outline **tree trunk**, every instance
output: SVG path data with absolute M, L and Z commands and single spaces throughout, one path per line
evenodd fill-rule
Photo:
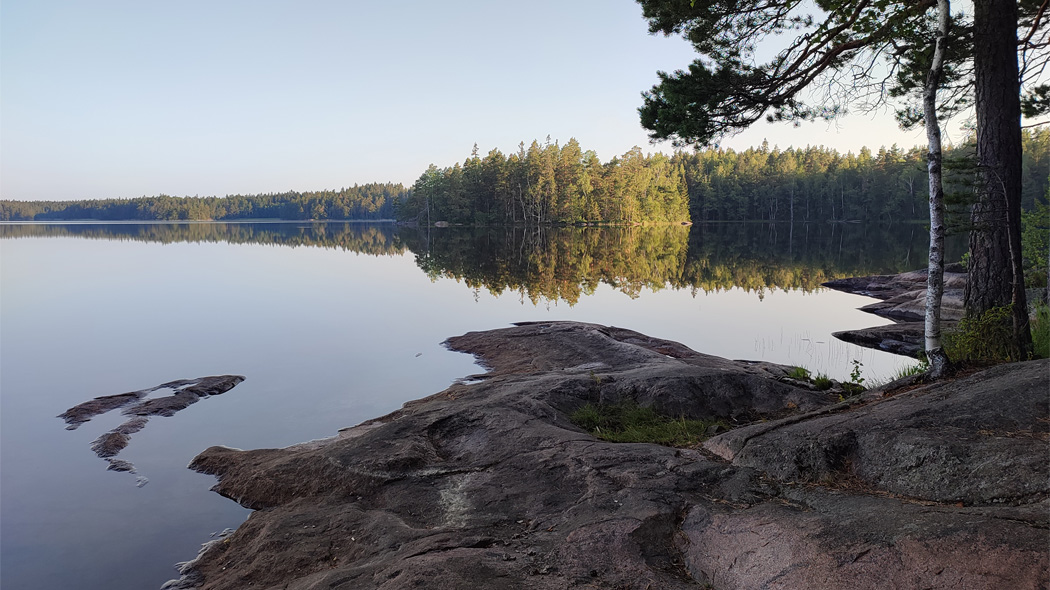
M 973 317 L 995 307 L 1012 305 L 1013 333 L 1011 356 L 1019 360 L 1027 359 L 1031 349 L 1020 246 L 1020 212 L 1022 151 L 1020 121 L 1020 86 L 1017 59 L 1017 25 L 1018 13 L 1016 0 L 977 0 L 974 4 L 974 52 L 978 175 L 976 202 L 971 210 L 970 259 L 965 299 L 966 313 Z
M 941 337 L 941 304 L 943 293 L 944 258 L 943 253 L 945 232 L 942 169 L 941 131 L 937 117 L 937 92 L 941 79 L 945 50 L 950 24 L 950 13 L 949 0 L 938 0 L 938 27 L 934 44 L 935 48 L 924 90 L 923 103 L 924 120 L 928 142 L 930 234 L 927 293 L 925 303 L 925 349 L 930 366 L 929 375 L 934 379 L 943 377 L 949 370 L 949 360 L 943 348 Z

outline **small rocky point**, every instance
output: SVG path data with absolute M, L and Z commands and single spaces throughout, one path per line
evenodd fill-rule
M 837 332 L 832 335 L 843 341 L 866 347 L 914 358 L 925 352 L 925 305 L 928 277 L 927 268 L 893 275 L 873 275 L 838 279 L 822 283 L 826 287 L 845 292 L 874 298 L 878 301 L 861 306 L 860 310 L 891 320 L 891 324 L 869 328 Z M 959 262 L 944 266 L 944 290 L 941 303 L 941 332 L 953 331 L 965 315 L 964 294 L 967 277 L 966 269 Z M 1047 291 L 1043 289 L 1028 289 L 1027 300 L 1030 306 L 1038 302 L 1047 300 Z
M 865 329 L 837 332 L 832 335 L 846 342 L 915 358 L 924 351 L 924 334 L 925 302 L 928 278 L 928 271 L 924 269 L 892 275 L 875 275 L 838 279 L 827 282 L 822 286 L 845 292 L 874 298 L 878 301 L 862 306 L 858 309 L 892 320 L 892 324 Z M 951 331 L 964 316 L 964 293 L 967 276 L 965 268 L 956 263 L 945 266 L 944 277 L 944 291 L 941 303 L 941 315 L 942 329 Z
M 571 588 L 660 589 L 1047 589 L 1050 582 L 1050 419 L 1047 360 L 1001 366 L 957 380 L 901 390 L 877 390 L 848 401 L 792 383 L 784 366 L 724 360 L 624 329 L 582 323 L 548 322 L 468 334 L 448 340 L 449 348 L 474 354 L 489 372 L 326 439 L 285 448 L 243 451 L 212 446 L 193 460 L 192 469 L 217 476 L 216 491 L 255 511 L 235 532 L 207 545 L 167 588 L 234 589 L 556 589 Z M 691 449 L 603 442 L 572 424 L 567 415 L 587 403 L 614 403 L 627 399 L 675 417 L 717 418 L 738 426 Z

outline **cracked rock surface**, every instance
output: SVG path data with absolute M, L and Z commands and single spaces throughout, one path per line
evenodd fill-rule
M 218 476 L 216 491 L 256 511 L 236 532 L 206 547 L 169 588 L 357 589 L 362 588 L 644 588 L 791 589 L 891 588 L 1046 589 L 1048 581 L 1047 361 L 1026 363 L 855 405 L 785 382 L 785 367 L 720 359 L 628 330 L 573 322 L 543 322 L 450 338 L 450 348 L 474 354 L 490 372 L 326 439 L 285 448 L 242 451 L 213 446 L 194 459 L 191 468 Z M 719 418 L 742 426 L 709 440 L 701 450 L 602 442 L 571 424 L 566 415 L 583 404 L 627 399 L 675 416 Z

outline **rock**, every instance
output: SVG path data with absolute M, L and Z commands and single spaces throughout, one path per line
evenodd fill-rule
M 256 511 L 233 535 L 207 546 L 172 588 L 510 588 L 691 588 L 710 583 L 716 588 L 1046 588 L 1047 569 L 1046 362 L 1005 368 L 855 406 L 779 381 L 787 368 L 721 359 L 627 330 L 580 323 L 543 322 L 450 338 L 449 347 L 474 353 L 490 372 L 323 440 L 286 448 L 244 451 L 212 446 L 193 460 L 191 468 L 218 476 L 215 490 Z M 706 449 L 676 449 L 648 444 L 615 444 L 598 440 L 571 424 L 566 415 L 583 404 L 626 399 L 679 415 L 763 421 L 715 436 Z
M 923 269 L 894 275 L 878 275 L 840 279 L 823 283 L 826 287 L 846 292 L 876 298 L 880 301 L 862 306 L 860 310 L 891 319 L 895 324 L 864 329 L 835 332 L 833 336 L 846 342 L 914 358 L 925 351 L 924 329 L 926 287 L 928 271 Z M 945 266 L 944 289 L 941 305 L 942 332 L 953 328 L 964 315 L 964 293 L 967 273 L 958 263 Z
M 891 319 L 895 324 L 864 329 L 837 332 L 832 335 L 843 341 L 867 347 L 914 358 L 925 351 L 924 332 L 926 281 L 928 272 L 924 269 L 895 275 L 878 275 L 840 279 L 823 283 L 826 287 L 850 293 L 874 297 L 880 301 L 862 306 L 860 310 Z M 967 275 L 965 269 L 960 264 L 950 264 L 945 267 L 945 290 L 942 298 L 941 321 L 942 334 L 954 330 L 965 314 L 964 293 Z M 1045 300 L 1046 289 L 1028 289 L 1027 296 L 1030 312 L 1034 314 L 1034 305 Z
M 170 389 L 174 391 L 173 396 L 180 400 L 175 403 L 160 402 L 167 398 L 160 398 L 137 405 L 124 413 L 143 415 L 159 414 L 169 416 L 193 403 L 202 397 L 225 393 L 244 380 L 244 376 L 230 375 L 221 375 L 168 382 L 151 388 L 115 395 L 97 397 L 68 409 L 58 416 L 68 423 L 67 429 L 75 429 L 95 416 L 120 408 L 128 406 L 159 390 Z
M 58 416 L 68 424 L 67 429 L 74 430 L 93 417 L 130 404 L 147 395 L 150 389 L 116 395 L 97 397 L 67 410 Z
M 918 500 L 967 505 L 1024 504 L 1050 497 L 1050 470 L 1045 453 L 1050 436 L 1050 398 L 1047 394 L 1049 360 L 997 366 L 975 375 L 955 381 L 935 383 L 858 407 L 742 427 L 707 440 L 704 447 L 739 466 L 753 467 L 783 481 L 816 482 L 843 481 Z
M 874 275 L 858 277 L 851 277 L 836 279 L 823 283 L 825 287 L 850 293 L 862 295 L 882 300 L 886 300 L 906 291 L 915 290 L 920 280 L 925 281 L 926 274 L 922 271 L 914 271 L 897 275 Z
M 134 465 L 129 462 L 113 458 L 129 444 L 131 435 L 143 429 L 152 415 L 171 416 L 205 396 L 218 395 L 228 391 L 244 380 L 244 376 L 222 375 L 168 382 L 151 388 L 117 395 L 97 397 L 67 410 L 58 416 L 67 422 L 67 429 L 72 430 L 96 416 L 125 406 L 124 414 L 134 416 L 114 429 L 101 435 L 91 443 L 91 448 L 99 458 L 106 459 L 109 464 L 108 470 L 136 473 Z M 173 390 L 171 395 L 144 401 L 139 401 L 150 394 L 161 390 Z M 148 479 L 139 476 L 137 485 L 141 487 Z
M 861 310 L 898 321 L 910 322 L 923 321 L 925 314 L 925 299 L 927 284 L 927 270 L 923 269 L 894 275 L 878 275 L 840 279 L 823 283 L 824 287 L 875 298 L 881 301 L 860 307 Z M 942 321 L 958 321 L 964 316 L 964 302 L 963 298 L 967 275 L 964 269 L 957 265 L 947 265 L 945 269 L 941 314 Z
M 923 321 L 897 323 L 864 329 L 836 332 L 831 335 L 843 341 L 908 357 L 916 358 L 925 351 L 925 329 Z M 942 333 L 954 330 L 958 323 L 953 321 L 943 321 L 941 325 Z
M 937 505 L 925 505 L 890 497 L 868 496 L 801 487 L 784 487 L 777 502 L 766 502 L 745 510 L 708 509 L 693 505 L 684 518 L 678 543 L 687 570 L 719 589 L 749 589 L 758 588 L 811 590 L 956 589 L 1046 589 L 1048 578 L 1046 548 L 1047 534 L 1035 512 L 1047 513 L 1046 503 L 1030 514 L 1018 514 L 1027 524 L 1018 526 L 1007 509 L 992 515 L 969 509 Z
M 103 458 L 113 457 L 126 447 L 130 439 L 128 435 L 118 432 L 111 431 L 99 436 L 96 440 L 91 443 L 91 449 L 95 452 L 98 457 Z

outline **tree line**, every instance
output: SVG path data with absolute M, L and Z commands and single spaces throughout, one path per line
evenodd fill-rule
M 476 147 L 466 161 L 442 168 L 432 164 L 409 189 L 394 183 L 357 185 L 337 190 L 182 198 L 165 195 L 127 199 L 64 201 L 0 201 L 0 221 L 121 220 L 233 220 L 237 219 L 332 220 L 370 220 L 393 219 L 425 225 L 441 222 L 465 225 L 626 224 L 726 221 L 891 221 L 925 219 L 928 177 L 925 151 L 919 148 L 903 149 L 896 146 L 843 154 L 824 146 L 780 149 L 766 144 L 745 150 L 712 148 L 645 155 L 638 147 L 603 164 L 593 150 L 583 150 L 574 138 L 564 144 L 535 141 L 507 157 L 496 148 L 481 158 Z M 1029 211 L 1044 201 L 1050 177 L 1050 129 L 1036 128 L 1023 133 L 1022 207 Z M 947 176 L 963 206 L 972 193 L 974 146 L 971 140 L 946 151 L 946 160 L 955 171 Z
M 395 205 L 406 198 L 407 190 L 403 185 L 390 183 L 372 183 L 333 190 L 274 193 L 254 195 L 230 195 L 223 197 L 176 197 L 165 195 L 127 199 L 60 201 L 0 201 L 0 221 L 51 221 L 88 219 L 105 221 L 128 220 L 155 221 L 263 219 L 302 220 L 385 220 L 394 219 Z
M 845 154 L 823 147 L 790 148 L 782 150 L 764 145 L 738 152 L 715 148 L 677 154 L 685 170 L 688 187 L 691 220 L 695 222 L 756 220 L 779 221 L 813 221 L 836 220 L 876 221 L 917 220 L 928 218 L 928 175 L 926 150 L 916 147 L 906 150 L 894 146 L 873 152 L 867 148 Z M 1046 192 L 1050 170 L 1050 129 L 1025 130 L 1023 137 L 1023 162 L 1022 205 L 1027 210 L 1034 209 Z M 958 208 L 964 208 L 972 194 L 975 147 L 971 138 L 954 148 L 945 150 L 949 187 Z
M 681 160 L 658 153 L 646 155 L 637 147 L 603 164 L 592 150 L 584 151 L 573 137 L 562 146 L 548 138 L 544 145 L 534 140 L 527 149 L 523 141 L 509 157 L 496 148 L 480 158 L 476 144 L 470 157 L 463 163 L 441 168 L 432 164 L 413 185 L 410 196 L 398 209 L 398 219 L 423 224 L 438 222 L 471 225 L 530 225 L 588 223 L 630 224 L 688 222 L 689 216 L 684 167 Z
M 597 223 L 614 224 L 726 221 L 874 221 L 917 220 L 927 218 L 927 152 L 917 147 L 905 150 L 895 146 L 843 154 L 823 146 L 781 149 L 767 144 L 741 151 L 713 148 L 645 156 L 637 147 L 603 165 L 593 151 L 583 151 L 573 138 L 563 147 L 549 141 L 542 146 L 536 141 L 508 157 L 495 148 L 482 158 L 476 148 L 465 162 L 441 169 L 432 164 L 413 185 L 409 198 L 397 208 L 397 219 L 426 225 L 441 222 L 468 225 L 525 225 Z M 1050 180 L 1050 129 L 1027 129 L 1023 135 L 1023 207 L 1030 211 L 1041 201 Z M 972 139 L 944 152 L 951 169 L 948 178 L 960 211 L 968 204 L 967 194 L 972 194 L 974 146 Z

